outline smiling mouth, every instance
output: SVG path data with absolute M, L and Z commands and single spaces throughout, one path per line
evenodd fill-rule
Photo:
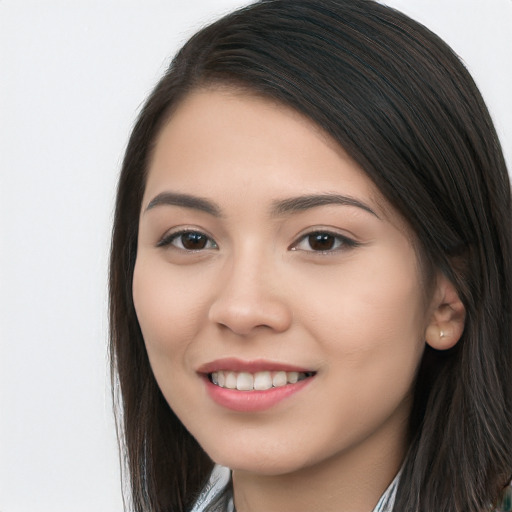
M 208 373 L 208 378 L 212 384 L 222 388 L 243 391 L 264 391 L 285 386 L 291 384 L 295 384 L 298 382 L 314 376 L 316 372 L 276 371 L 263 371 L 252 373 L 246 372 L 224 371 L 222 370 Z

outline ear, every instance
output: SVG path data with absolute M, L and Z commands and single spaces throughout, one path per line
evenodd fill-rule
M 464 306 L 460 299 L 454 286 L 443 274 L 439 273 L 437 277 L 437 281 L 431 304 L 431 316 L 425 332 L 425 338 L 427 343 L 433 348 L 439 350 L 446 350 L 452 348 L 459 340 L 462 335 L 464 328 L 466 311 Z

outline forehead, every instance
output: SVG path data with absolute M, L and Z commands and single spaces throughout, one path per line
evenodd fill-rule
M 215 186 L 207 190 L 228 189 L 239 182 L 255 186 L 273 182 L 275 187 L 290 188 L 290 192 L 302 193 L 316 189 L 326 192 L 333 187 L 343 187 L 348 194 L 352 190 L 385 204 L 374 184 L 336 141 L 310 120 L 293 109 L 276 102 L 242 90 L 224 87 L 215 87 L 192 92 L 180 103 L 160 132 L 151 158 L 147 183 L 147 192 L 155 192 L 154 188 L 165 186 L 184 186 L 196 180 L 196 185 L 201 188 L 208 183 Z

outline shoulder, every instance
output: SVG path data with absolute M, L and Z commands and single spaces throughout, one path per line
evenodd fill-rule
M 494 512 L 512 512 L 512 482 L 505 490 L 498 506 L 495 510 Z

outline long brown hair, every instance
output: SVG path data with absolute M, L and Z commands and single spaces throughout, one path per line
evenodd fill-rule
M 143 107 L 128 144 L 119 181 L 110 262 L 110 326 L 113 382 L 118 409 L 119 432 L 130 483 L 132 507 L 135 512 L 187 511 L 210 472 L 212 462 L 167 405 L 153 377 L 133 304 L 132 279 L 137 250 L 138 219 L 150 155 L 160 130 L 182 98 L 193 89 L 215 81 L 244 87 L 296 109 L 327 131 L 364 170 L 391 204 L 406 218 L 420 242 L 422 257 L 452 280 L 467 311 L 463 339 L 451 350 L 440 353 L 426 347 L 416 384 L 410 427 L 410 443 L 394 511 L 480 512 L 489 508 L 512 475 L 512 386 L 510 380 L 512 364 L 512 231 L 510 185 L 500 145 L 487 109 L 470 75 L 450 48 L 427 29 L 399 12 L 370 0 L 266 0 L 236 11 L 200 31 L 183 46 Z

